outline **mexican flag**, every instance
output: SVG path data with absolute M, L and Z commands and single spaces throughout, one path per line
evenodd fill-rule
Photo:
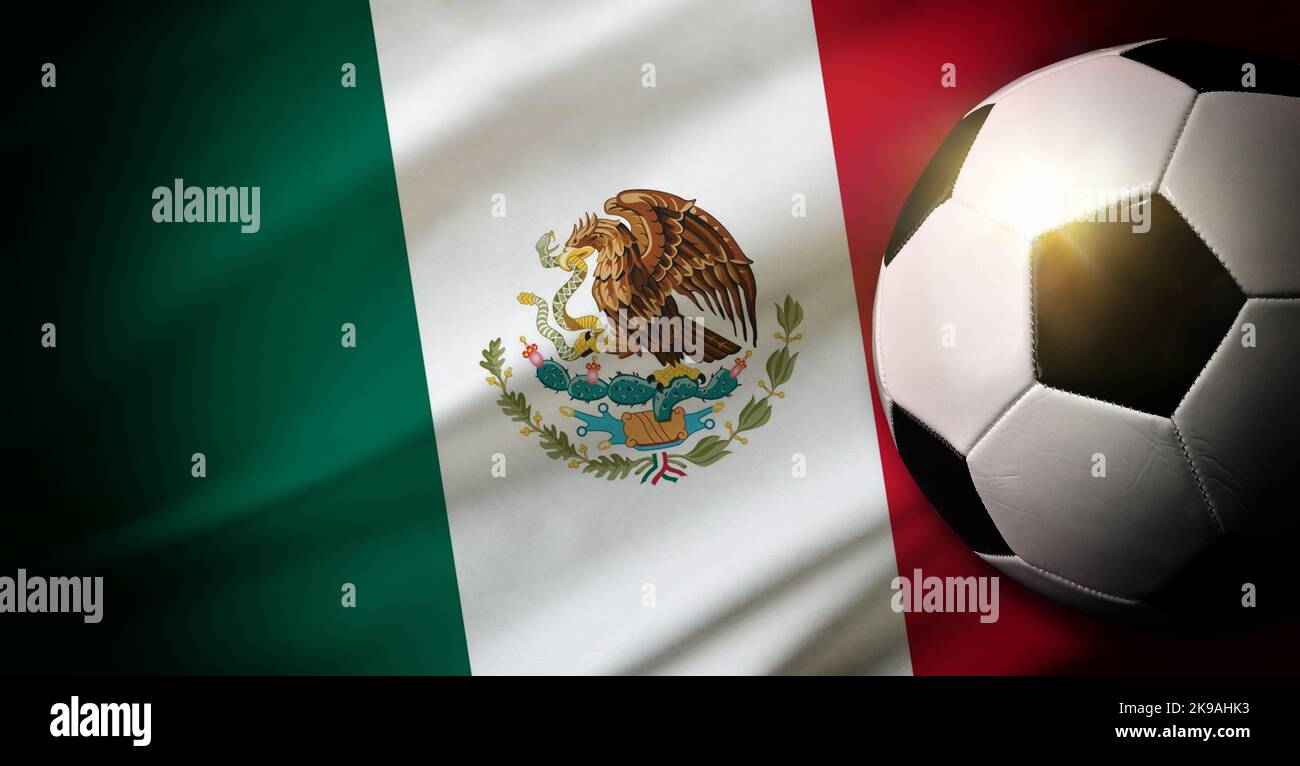
M 1147 39 L 1151 18 L 1072 10 L 1073 38 L 1057 24 L 1062 9 L 1029 10 L 1008 1 L 964 10 L 830 2 L 430 2 L 380 1 L 103 9 L 35 18 L 17 44 L 2 148 L 20 194 L 6 235 L 17 355 L 6 461 L 11 495 L 27 499 L 0 535 L 0 575 L 103 576 L 101 622 L 1 618 L 6 672 L 487 674 L 1034 673 L 1087 666 L 1108 670 L 1184 668 L 1204 645 L 1144 637 L 1068 612 L 1004 579 L 995 623 L 978 614 L 897 609 L 903 589 L 923 600 L 925 579 L 997 575 L 956 537 L 923 499 L 895 451 L 869 362 L 873 298 L 882 255 L 906 195 L 952 124 L 1001 85 L 1039 66 L 1119 40 Z M 956 61 L 958 87 L 941 87 L 944 64 Z M 1220 660 L 1251 663 L 1226 639 Z M 991 28 L 1021 47 L 987 45 Z M 644 320 L 672 313 L 679 323 L 661 328 Z

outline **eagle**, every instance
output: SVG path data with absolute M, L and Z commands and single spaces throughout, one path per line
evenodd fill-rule
M 685 296 L 701 313 L 706 305 L 711 314 L 730 322 L 732 339 L 703 327 L 703 362 L 715 361 L 741 350 L 734 337 L 750 342 L 757 340 L 755 280 L 750 261 L 727 229 L 694 201 L 663 191 L 630 188 L 605 201 L 604 212 L 619 219 L 585 215 L 574 226 L 559 262 L 570 264 L 596 254 L 591 293 L 597 306 L 617 326 L 621 316 L 646 321 L 682 317 L 676 298 Z M 669 368 L 680 367 L 685 354 L 677 333 L 688 324 L 672 322 L 667 344 L 649 350 L 659 362 Z M 624 358 L 634 351 L 620 348 L 617 353 Z

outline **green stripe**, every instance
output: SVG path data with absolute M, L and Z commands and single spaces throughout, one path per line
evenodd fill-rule
M 86 626 L 70 616 L 0 615 L 0 669 L 186 673 L 468 673 L 469 667 L 369 10 L 366 3 L 226 3 L 48 10 L 12 37 L 3 152 L 13 183 L 24 184 L 5 237 L 13 299 L 6 305 L 15 364 L 5 463 L 9 496 L 31 498 L 0 534 L 0 577 L 22 565 L 35 574 L 105 576 L 104 623 Z M 261 186 L 261 232 L 241 235 L 237 224 L 154 224 L 151 190 L 178 177 L 198 186 Z M 36 342 L 42 322 L 57 322 L 58 348 L 42 350 Z M 44 61 L 57 63 L 57 89 L 38 87 Z M 345 90 L 339 82 L 344 61 L 356 64 L 358 88 Z M 206 452 L 209 477 L 192 479 L 190 455 Z M 358 348 L 342 348 L 340 324 L 357 325 Z M 358 608 L 340 606 L 344 582 L 358 586 Z

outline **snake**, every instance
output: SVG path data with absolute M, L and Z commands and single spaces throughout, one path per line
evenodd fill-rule
M 555 237 L 554 232 L 548 232 L 537 241 L 536 248 L 541 265 L 545 268 L 561 267 L 573 271 L 572 275 L 556 292 L 550 305 L 541 297 L 529 292 L 520 292 L 517 300 L 524 305 L 533 305 L 537 307 L 536 326 L 539 332 L 554 344 L 560 357 L 566 361 L 573 361 L 583 356 L 584 352 L 571 346 L 560 332 L 549 324 L 548 313 L 565 329 L 599 332 L 601 320 L 593 314 L 575 318 L 567 313 L 568 302 L 585 280 L 588 274 L 587 265 L 580 259 L 572 259 L 563 263 L 564 255 L 554 254 L 561 249 L 553 245 Z

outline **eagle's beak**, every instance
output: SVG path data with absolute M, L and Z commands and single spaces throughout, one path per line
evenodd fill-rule
M 563 269 L 567 271 L 573 271 L 588 257 L 594 253 L 595 249 L 591 247 L 582 247 L 568 250 L 561 255 L 558 261 L 558 265 Z

